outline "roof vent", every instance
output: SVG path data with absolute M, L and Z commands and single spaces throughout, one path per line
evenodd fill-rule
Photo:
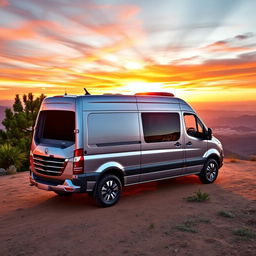
M 142 92 L 134 94 L 137 96 L 161 96 L 170 97 L 174 97 L 174 94 L 166 92 Z

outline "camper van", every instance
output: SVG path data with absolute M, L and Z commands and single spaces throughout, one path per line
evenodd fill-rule
M 206 126 L 189 104 L 169 93 L 155 93 L 151 92 L 132 95 L 78 95 L 74 96 L 66 95 L 45 98 L 41 106 L 34 129 L 30 155 L 30 183 L 40 189 L 52 191 L 62 196 L 67 196 L 73 193 L 87 193 L 95 198 L 96 202 L 103 207 L 113 206 L 120 198 L 123 187 L 136 184 L 155 181 L 189 175 L 197 175 L 202 183 L 213 183 L 217 178 L 219 169 L 223 163 L 223 149 L 219 140 L 212 136 L 212 130 Z

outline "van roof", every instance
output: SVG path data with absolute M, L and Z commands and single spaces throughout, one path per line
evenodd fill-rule
M 188 104 L 183 100 L 181 99 L 176 97 L 172 94 L 171 93 L 157 92 L 151 92 L 149 93 L 137 93 L 134 95 L 114 94 L 91 95 L 58 95 L 51 97 L 47 97 L 46 99 L 66 98 L 65 99 L 71 98 L 80 98 L 86 100 L 102 100 L 107 102 L 108 101 L 123 101 L 121 100 L 127 101 L 127 99 L 133 100 L 138 102 L 142 101 L 142 102 L 146 101 L 157 102 L 166 102 L 166 101 L 174 103 L 179 103 Z
M 80 102 L 81 106 L 86 104 L 86 108 L 90 110 L 94 109 L 103 110 L 110 110 L 117 109 L 116 103 L 119 103 L 119 110 L 131 109 L 132 104 L 126 104 L 128 103 L 133 103 L 142 104 L 148 108 L 146 109 L 156 109 L 166 110 L 170 108 L 166 105 L 172 104 L 173 107 L 178 104 L 180 110 L 189 111 L 194 111 L 192 107 L 188 103 L 181 99 L 176 97 L 171 96 L 139 95 L 117 95 L 111 94 L 109 95 L 63 95 L 45 98 L 43 103 L 44 107 L 41 109 L 48 108 L 53 108 L 53 107 L 65 109 L 75 109 L 76 102 Z

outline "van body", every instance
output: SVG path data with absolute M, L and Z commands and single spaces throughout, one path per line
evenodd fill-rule
M 101 206 L 111 206 L 117 202 L 121 194 L 122 187 L 135 184 L 194 174 L 198 175 L 202 183 L 212 183 L 217 178 L 218 170 L 223 165 L 223 151 L 221 143 L 217 140 L 192 108 L 183 100 L 167 94 L 152 93 L 148 95 L 104 95 L 64 96 L 48 97 L 44 99 L 39 112 L 35 126 L 30 155 L 30 183 L 41 189 L 55 192 L 60 195 L 69 195 L 75 192 L 88 193 L 93 196 Z

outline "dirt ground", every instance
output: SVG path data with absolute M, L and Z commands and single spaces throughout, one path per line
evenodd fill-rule
M 255 255 L 256 247 L 256 162 L 240 161 L 232 163 L 227 159 L 215 184 L 205 185 L 201 184 L 196 176 L 185 177 L 133 186 L 125 188 L 118 204 L 109 208 L 98 208 L 89 196 L 81 194 L 77 194 L 67 198 L 58 196 L 51 192 L 43 191 L 29 186 L 28 173 L 20 173 L 15 175 L 0 177 L 0 255 L 40 255 L 112 255 L 142 255 L 202 255 L 213 256 L 243 255 L 250 256 Z M 189 202 L 183 198 L 193 195 L 198 189 L 210 195 L 210 201 L 201 203 L 195 202 Z M 220 212 L 228 217 L 221 216 Z

